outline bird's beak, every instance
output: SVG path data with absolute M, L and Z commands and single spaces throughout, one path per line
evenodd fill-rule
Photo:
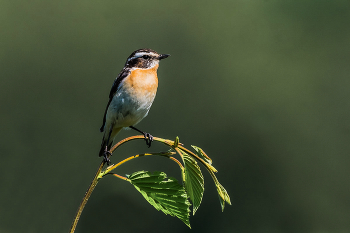
M 170 56 L 170 54 L 161 54 L 158 58 L 158 60 L 161 60 L 166 58 Z

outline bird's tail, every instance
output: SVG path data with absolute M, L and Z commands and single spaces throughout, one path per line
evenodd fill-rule
M 113 144 L 114 139 L 117 134 L 123 129 L 121 128 L 113 128 L 111 132 L 109 132 L 105 130 L 103 138 L 101 144 L 101 148 L 99 154 L 100 158 L 102 156 L 104 156 L 106 150 L 109 151 Z

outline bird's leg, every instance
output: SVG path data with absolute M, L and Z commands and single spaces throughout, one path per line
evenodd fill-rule
M 107 148 L 107 147 L 106 145 L 103 155 L 103 160 L 106 164 L 107 162 L 108 167 L 110 165 L 110 161 L 109 156 L 113 155 L 111 153 Z
M 150 147 L 153 140 L 153 136 L 150 134 L 142 131 L 132 126 L 129 126 L 129 128 L 133 129 L 139 132 L 144 135 L 146 143 L 147 146 Z

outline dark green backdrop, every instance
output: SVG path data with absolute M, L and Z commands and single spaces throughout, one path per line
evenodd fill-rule
M 324 232 L 341 233 L 350 231 L 350 76 L 350 4 L 346 1 L 223 1 L 157 1 L 153 0 L 113 1 L 39 1 L 0 0 L 0 107 L 0 150 L 1 158 L 0 181 L 0 232 L 10 233 L 67 232 L 80 201 L 100 161 L 97 155 L 102 135 L 99 130 L 111 85 L 130 53 L 139 48 L 149 47 L 161 53 L 170 53 L 171 57 L 161 62 L 157 97 L 148 117 L 139 124 L 140 128 L 156 136 L 173 139 L 177 135 L 186 146 L 193 144 L 202 147 L 214 161 L 214 166 L 219 170 L 218 177 L 231 196 L 232 203 L 222 214 L 214 185 L 207 173 L 203 203 L 195 216 L 191 217 L 192 231 L 179 220 L 158 212 L 127 182 L 108 177 L 98 185 L 83 213 L 76 232 L 240 232 L 313 233 Z M 173 163 L 161 158 L 141 158 L 119 167 L 119 174 L 131 173 L 138 170 L 160 170 L 179 178 L 180 171 Z M 166 149 L 156 144 L 149 150 L 142 141 L 124 147 L 112 158 L 113 162 L 137 153 L 158 151 Z M 131 131 L 122 131 L 119 139 L 136 133 Z

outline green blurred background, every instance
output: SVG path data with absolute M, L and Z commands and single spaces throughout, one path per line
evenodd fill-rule
M 101 160 L 97 155 L 102 135 L 99 130 L 111 86 L 130 53 L 139 48 L 151 48 L 161 53 L 170 53 L 171 57 L 161 62 L 159 70 L 159 87 L 157 96 L 149 115 L 137 126 L 155 136 L 172 139 L 178 136 L 186 146 L 195 145 L 202 147 L 214 161 L 214 166 L 219 170 L 218 177 L 231 196 L 232 203 L 222 214 L 214 184 L 207 173 L 203 202 L 196 215 L 191 217 L 192 231 L 179 220 L 156 211 L 129 183 L 111 177 L 101 180 L 84 211 L 76 232 L 276 232 L 287 233 L 350 232 L 350 92 L 350 3 L 346 1 L 220 1 L 90 1 L 30 1 L 0 0 L 0 7 L 0 107 L 0 147 L 1 159 L 0 182 L 0 233 L 29 232 L 67 232 L 79 204 Z M 180 172 L 177 166 L 164 158 L 140 158 L 120 167 L 117 173 L 124 174 L 140 170 L 161 170 L 180 179 Z M 162 145 L 154 144 L 149 150 L 144 142 L 138 141 L 122 147 L 112 161 L 116 162 L 123 158 L 139 153 L 166 150 Z M 123 131 L 119 139 L 136 133 L 132 131 Z

